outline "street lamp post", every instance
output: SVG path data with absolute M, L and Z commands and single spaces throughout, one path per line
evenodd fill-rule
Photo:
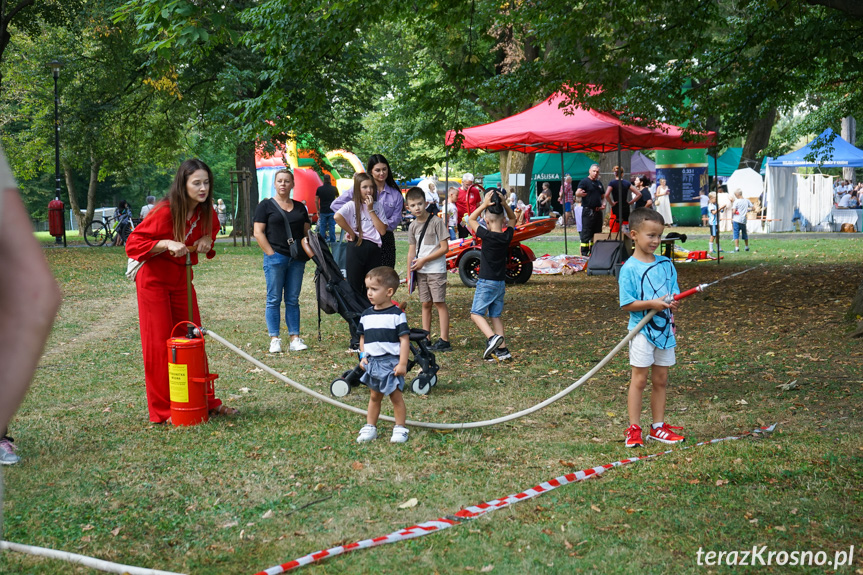
M 60 70 L 62 66 L 62 62 L 55 58 L 48 64 L 52 69 L 54 81 L 54 120 L 55 142 L 55 200 L 49 203 L 49 225 L 51 232 L 56 238 L 56 243 L 66 245 L 65 222 L 65 211 L 64 206 L 60 198 L 61 194 L 60 163 L 59 140 L 60 125 L 59 124 L 59 101 L 58 82 Z

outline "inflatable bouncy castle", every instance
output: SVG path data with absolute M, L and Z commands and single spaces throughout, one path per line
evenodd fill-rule
M 315 196 L 317 188 L 324 183 L 313 167 L 317 164 L 322 167 L 323 173 L 329 175 L 333 184 L 342 192 L 351 187 L 353 173 L 344 178 L 332 165 L 331 160 L 339 158 L 348 162 L 355 172 L 364 172 L 365 168 L 354 153 L 343 150 L 334 150 L 326 153 L 322 159 L 316 150 L 298 150 L 296 140 L 289 140 L 284 147 L 272 154 L 265 154 L 260 148 L 256 153 L 256 169 L 260 201 L 271 197 L 275 194 L 274 185 L 275 174 L 281 169 L 288 167 L 294 174 L 295 185 L 292 194 L 292 198 L 304 202 L 311 217 L 316 220 Z

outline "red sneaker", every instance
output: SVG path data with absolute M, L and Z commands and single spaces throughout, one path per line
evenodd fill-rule
M 656 428 L 651 428 L 650 432 L 648 436 L 648 440 L 654 440 L 668 444 L 674 444 L 684 442 L 685 438 L 671 430 L 678 429 L 683 429 L 683 427 L 670 426 L 666 423 L 663 423 L 662 427 Z
M 628 448 L 641 447 L 645 444 L 642 439 L 642 429 L 637 425 L 633 424 L 625 430 L 625 446 Z

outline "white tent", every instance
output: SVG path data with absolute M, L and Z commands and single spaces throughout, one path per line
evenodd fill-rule
M 811 143 L 796 151 L 767 162 L 765 185 L 766 189 L 765 197 L 767 212 L 767 231 L 791 231 L 795 229 L 794 222 L 795 216 L 799 217 L 803 224 L 814 229 L 830 229 L 829 225 L 832 220 L 832 194 L 828 197 L 820 190 L 833 179 L 820 177 L 810 178 L 800 173 L 803 178 L 798 178 L 798 170 L 802 167 L 863 167 L 863 152 L 836 135 L 829 128 L 820 135 L 819 139 L 832 139 L 831 145 L 819 150 L 812 150 Z M 801 195 L 801 188 L 812 196 Z M 816 161 L 809 161 L 810 156 L 815 156 Z M 828 215 L 826 222 L 823 215 L 826 211 Z M 806 215 L 802 213 L 804 209 L 809 210 Z
M 833 189 L 834 177 L 820 174 L 796 174 L 797 181 L 796 216 L 799 221 L 801 231 L 832 231 Z
M 763 191 L 763 179 L 759 173 L 748 167 L 734 171 L 727 181 L 726 184 L 728 191 L 733 194 L 736 189 L 741 189 L 743 192 L 743 197 L 748 199 L 759 198 Z

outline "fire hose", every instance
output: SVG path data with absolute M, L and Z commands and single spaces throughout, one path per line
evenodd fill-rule
M 524 410 L 494 419 L 463 423 L 435 423 L 407 420 L 406 425 L 416 427 L 441 430 L 456 430 L 478 428 L 500 424 L 520 418 L 540 410 L 566 396 L 589 380 L 613 358 L 651 319 L 658 310 L 650 310 L 645 316 L 605 357 L 583 376 L 568 387 L 542 402 Z M 209 329 L 202 328 L 202 333 L 212 338 L 259 368 L 296 389 L 329 404 L 363 416 L 367 414 L 366 410 L 340 402 L 315 391 L 299 383 L 271 368 Z M 665 296 L 666 302 L 677 301 L 701 292 L 716 284 L 755 269 L 760 266 L 755 266 L 719 279 L 710 283 L 702 284 L 678 294 Z M 395 422 L 394 418 L 381 414 L 380 419 L 390 422 Z

